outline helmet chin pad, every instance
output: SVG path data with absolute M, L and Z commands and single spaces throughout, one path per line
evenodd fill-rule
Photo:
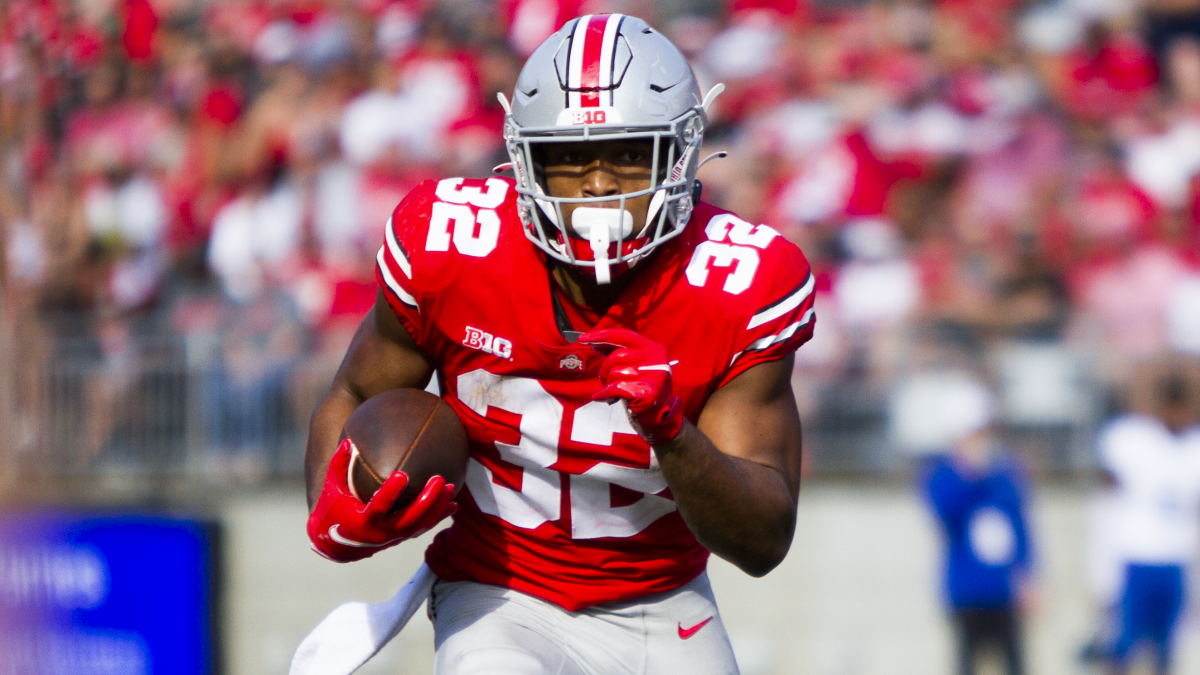
M 573 236 L 567 237 L 559 230 L 559 244 L 570 248 L 571 259 L 583 262 L 592 262 L 598 284 L 611 283 L 613 262 L 622 256 L 633 253 L 645 245 L 648 241 L 643 235 L 632 239 L 633 221 L 632 215 L 625 209 L 578 206 L 574 209 L 571 216 Z M 615 264 L 617 275 L 632 267 L 632 260 Z
M 610 261 L 610 246 L 628 237 L 632 232 L 632 215 L 625 209 L 602 208 L 579 206 L 572 213 L 572 227 L 577 237 L 588 240 L 595 264 L 594 268 L 598 284 L 606 284 L 611 282 Z
M 609 241 L 615 241 L 629 238 L 632 233 L 633 223 L 632 213 L 624 209 L 577 206 L 572 213 L 571 222 L 574 233 L 579 238 L 594 241 L 600 238 L 605 238 Z

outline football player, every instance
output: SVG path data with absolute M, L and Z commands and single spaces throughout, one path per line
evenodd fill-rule
M 813 333 L 813 278 L 803 254 L 775 231 L 700 201 L 696 175 L 708 108 L 686 59 L 669 40 L 638 18 L 614 14 L 585 16 L 570 22 L 537 49 L 522 70 L 506 118 L 504 135 L 515 178 L 449 179 L 419 185 L 393 212 L 378 259 L 379 300 L 360 327 L 331 388 L 313 416 L 307 453 L 310 537 L 317 552 L 337 561 L 356 560 L 423 532 L 451 514 L 454 519 L 426 551 L 426 562 L 437 578 L 429 597 L 438 673 L 734 673 L 737 668 L 704 571 L 710 551 L 758 577 L 782 562 L 793 537 L 799 485 L 800 425 L 790 383 L 792 352 Z M 433 375 L 468 432 L 471 456 L 464 488 L 452 504 L 453 487 L 434 477 L 414 504 L 394 515 L 383 504 L 359 503 L 346 485 L 351 449 L 338 437 L 350 413 L 369 396 L 395 387 L 424 387 Z M 376 495 L 395 494 L 408 478 L 397 471 Z

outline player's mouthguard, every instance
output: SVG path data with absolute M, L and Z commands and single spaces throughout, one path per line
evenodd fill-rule
M 632 233 L 633 222 L 632 215 L 625 209 L 578 207 L 572 213 L 572 228 L 578 237 L 589 241 L 594 256 L 597 284 L 608 284 L 611 280 L 609 260 L 609 244 L 619 239 L 627 240 Z

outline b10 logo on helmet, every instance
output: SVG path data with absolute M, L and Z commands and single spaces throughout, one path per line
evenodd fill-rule
M 601 124 L 611 124 L 623 122 L 618 109 L 609 107 L 597 107 L 595 108 L 566 108 L 559 113 L 557 120 L 557 126 Z
M 511 359 L 513 346 L 510 340 L 500 337 L 496 337 L 491 334 L 467 325 L 463 345 L 506 359 Z

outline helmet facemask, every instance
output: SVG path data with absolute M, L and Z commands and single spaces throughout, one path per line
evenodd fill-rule
M 518 205 L 526 235 L 531 241 L 554 259 L 576 266 L 594 269 L 598 284 L 609 283 L 614 270 L 618 274 L 633 266 L 653 249 L 681 232 L 688 221 L 693 207 L 692 194 L 705 121 L 702 109 L 697 108 L 666 124 L 656 127 L 631 127 L 619 124 L 539 128 L 520 128 L 509 118 L 505 128 L 505 141 L 517 181 Z M 570 142 L 609 142 L 648 139 L 651 153 L 650 183 L 646 188 L 632 192 L 596 197 L 559 197 L 548 194 L 539 157 L 541 149 L 548 145 Z M 635 234 L 621 223 L 626 217 L 628 201 L 650 195 L 643 231 Z M 566 226 L 563 205 L 583 205 L 576 208 L 571 229 Z M 602 211 L 613 211 L 609 226 L 604 228 Z M 581 217 L 590 224 L 581 228 Z
M 672 42 L 640 18 L 618 14 L 589 14 L 567 23 L 533 52 L 520 72 L 511 104 L 501 95 L 506 112 L 504 138 L 517 181 L 518 202 L 526 236 L 551 258 L 570 265 L 593 269 L 598 283 L 609 283 L 614 264 L 618 274 L 682 231 L 690 218 L 700 145 L 706 127 L 708 106 L 721 84 L 704 99 L 685 56 Z M 651 182 L 646 188 L 618 195 L 597 197 L 558 197 L 550 194 L 539 174 L 539 149 L 551 143 L 583 143 L 645 139 L 652 148 Z M 571 224 L 564 222 L 564 206 L 613 210 L 615 214 L 593 213 L 587 242 L 571 235 Z M 621 221 L 630 199 L 644 203 L 649 198 L 643 231 L 626 234 Z

